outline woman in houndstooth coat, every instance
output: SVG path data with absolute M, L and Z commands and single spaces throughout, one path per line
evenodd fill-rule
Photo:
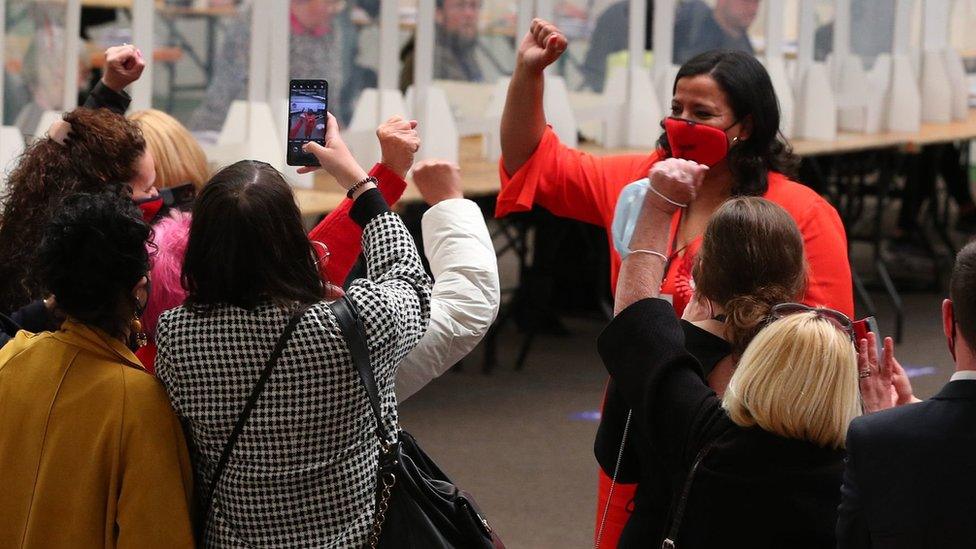
M 378 448 L 368 401 L 336 321 L 323 296 L 321 279 L 290 188 L 278 172 L 266 164 L 243 160 L 217 173 L 201 194 L 195 207 L 183 272 L 189 294 L 185 304 L 162 315 L 159 321 L 157 371 L 195 446 L 196 481 L 205 494 L 223 447 L 280 333 L 299 302 L 311 305 L 296 327 L 237 443 L 215 491 L 202 542 L 207 547 L 358 547 L 364 545 L 373 522 Z M 359 310 L 381 398 L 387 432 L 393 432 L 397 421 L 394 381 L 398 362 L 414 347 L 428 326 L 431 285 L 409 233 L 356 163 L 338 136 L 335 120 L 330 114 L 326 147 L 309 144 L 320 162 L 356 200 L 349 215 L 364 228 L 362 240 L 369 278 L 354 281 L 346 293 Z

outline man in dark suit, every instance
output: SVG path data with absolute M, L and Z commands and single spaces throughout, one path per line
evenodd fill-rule
M 850 426 L 847 438 L 847 458 L 837 530 L 838 548 L 971 548 L 976 547 L 976 389 L 976 243 L 970 243 L 958 254 L 952 275 L 950 297 L 942 305 L 944 330 L 957 370 L 941 391 L 928 401 L 895 408 L 855 419 Z

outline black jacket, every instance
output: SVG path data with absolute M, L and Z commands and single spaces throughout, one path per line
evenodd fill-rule
M 707 444 L 712 446 L 697 471 L 675 541 L 680 548 L 730 547 L 833 548 L 844 451 L 821 448 L 808 442 L 780 437 L 757 428 L 740 428 L 732 422 L 722 408 L 720 401 L 702 379 L 698 362 L 686 351 L 683 333 L 669 303 L 659 299 L 645 299 L 634 304 L 618 315 L 600 336 L 598 344 L 601 357 L 627 403 L 635 410 L 632 428 L 638 429 L 662 464 L 676 502 L 694 459 Z
M 847 437 L 848 458 L 844 477 L 837 533 L 840 548 L 903 548 L 936 547 L 943 549 L 976 547 L 976 380 L 951 381 L 930 400 L 861 417 L 852 422 Z
M 671 486 L 658 455 L 650 451 L 649 441 L 636 429 L 630 429 L 621 455 L 620 447 L 629 408 L 618 388 L 615 379 L 610 378 L 594 445 L 594 452 L 601 469 L 612 479 L 616 468 L 618 484 L 638 484 L 633 499 L 627 506 L 632 511 L 618 541 L 617 548 L 644 547 L 664 536 L 671 510 Z M 728 342 L 686 321 L 680 321 L 685 341 L 685 347 L 701 367 L 701 376 L 706 379 L 714 366 L 732 352 Z M 602 517 L 603 507 L 598 510 L 598 517 Z M 617 465 L 617 456 L 621 457 L 619 469 Z
M 59 323 L 47 308 L 42 300 L 36 300 L 8 315 L 0 314 L 0 347 L 2 347 L 22 329 L 33 333 L 56 329 Z

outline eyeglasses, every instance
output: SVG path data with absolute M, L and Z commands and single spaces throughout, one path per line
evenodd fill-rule
M 769 322 L 770 322 L 795 314 L 813 312 L 819 318 L 827 320 L 846 333 L 850 338 L 852 342 L 856 347 L 856 340 L 853 323 L 849 317 L 839 311 L 827 308 L 812 307 L 798 303 L 782 303 L 774 306 L 769 316 Z

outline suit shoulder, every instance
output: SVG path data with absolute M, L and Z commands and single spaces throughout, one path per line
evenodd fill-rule
M 932 404 L 931 400 L 918 403 L 910 404 L 889 409 L 855 418 L 851 423 L 850 436 L 859 439 L 864 437 L 873 438 L 880 438 L 904 436 L 912 435 L 916 423 L 923 420 Z

